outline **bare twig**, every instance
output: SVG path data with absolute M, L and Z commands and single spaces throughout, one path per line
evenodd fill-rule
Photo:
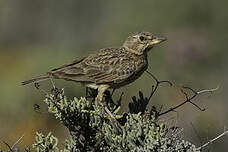
M 219 85 L 217 88 L 212 89 L 208 89 L 200 91 L 197 93 L 200 94 L 205 92 L 209 92 L 212 93 L 217 90 L 219 89 Z
M 25 134 L 23 134 L 11 147 L 7 142 L 3 141 L 2 141 L 8 148 L 10 152 L 13 152 L 16 145 L 21 141 Z
M 14 148 L 22 139 L 25 135 L 24 133 L 13 145 L 11 148 L 11 149 L 15 149 Z
M 190 103 L 201 111 L 205 111 L 207 109 L 203 108 L 202 108 L 195 103 L 191 101 L 188 102 Z
M 147 73 L 151 76 L 152 76 L 152 77 L 155 81 L 156 82 L 155 87 L 153 84 L 152 86 L 152 90 L 148 99 L 150 102 L 150 100 L 156 91 L 158 87 L 161 83 L 168 83 L 171 87 L 173 84 L 169 81 L 161 81 L 156 78 L 152 73 L 146 70 Z
M 3 141 L 2 141 L 8 148 L 11 152 L 13 152 L 13 150 L 9 144 L 7 142 Z
M 226 135 L 228 135 L 228 130 L 225 129 L 225 126 L 224 128 L 224 132 L 216 137 L 212 139 L 203 145 L 196 149 L 201 150 L 206 147 L 210 144 L 211 144 L 220 138 Z
M 113 89 L 111 93 L 111 97 L 112 97 L 116 89 Z
M 50 79 L 52 85 L 54 89 L 56 88 L 55 84 L 51 76 Z
M 171 108 L 159 114 L 159 116 L 166 114 L 172 111 L 174 111 L 178 108 L 182 106 L 187 103 L 190 103 L 196 107 L 201 111 L 203 111 L 206 109 L 202 108 L 193 102 L 192 103 L 192 99 L 193 99 L 199 95 L 205 93 L 209 92 L 211 93 L 219 89 L 218 88 L 218 87 L 213 89 L 209 89 L 198 91 L 198 92 L 193 89 L 189 87 L 183 86 L 181 90 L 181 92 L 185 95 L 185 99 L 186 98 L 184 102 L 180 103 L 181 104 L 174 106 L 176 107 L 171 107 Z M 190 98 L 189 95 L 184 91 L 183 90 L 183 89 L 187 89 L 193 92 L 193 94 Z

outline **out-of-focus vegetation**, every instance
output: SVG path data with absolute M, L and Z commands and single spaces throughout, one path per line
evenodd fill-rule
M 170 1 L 142 0 L 138 1 L 126 0 L 107 1 L 101 0 L 91 1 L 87 0 L 53 1 L 7 0 L 9 1 L 0 1 L 0 91 L 1 98 L 0 105 L 0 139 L 13 144 L 21 135 L 25 134 L 21 145 L 30 145 L 34 142 L 35 131 L 41 131 L 46 134 L 50 131 L 60 139 L 64 139 L 68 135 L 55 119 L 47 114 L 45 107 L 42 103 L 43 95 L 32 86 L 21 86 L 19 82 L 43 73 L 53 68 L 72 61 L 76 58 L 86 55 L 92 51 L 105 47 L 121 45 L 129 34 L 138 31 L 149 31 L 155 34 L 168 36 L 167 42 L 153 49 L 149 54 L 149 70 L 160 78 L 170 80 L 176 84 L 177 90 L 166 88 L 159 90 L 158 94 L 151 100 L 154 105 L 161 105 L 165 108 L 178 104 L 184 97 L 179 91 L 178 86 L 183 84 L 200 89 L 220 87 L 219 91 L 211 96 L 203 96 L 199 99 L 199 104 L 207 109 L 204 113 L 187 105 L 169 118 L 164 117 L 165 120 L 174 120 L 180 126 L 185 128 L 184 135 L 191 142 L 199 145 L 222 130 L 223 126 L 228 124 L 227 95 L 228 84 L 227 75 L 228 71 L 227 66 L 228 62 L 227 57 L 228 22 L 227 1 L 223 0 L 218 1 L 206 0 L 199 1 L 195 0 L 188 1 L 174 0 Z M 124 91 L 123 101 L 129 101 L 132 95 L 141 90 L 145 93 L 149 93 L 150 83 L 154 82 L 149 75 L 144 74 L 139 80 L 121 89 L 114 94 L 117 95 Z M 84 95 L 84 88 L 79 84 L 56 80 L 57 85 L 65 88 L 68 97 Z M 227 147 L 224 139 L 209 148 L 213 151 L 224 151 Z M 41 87 L 47 90 L 51 87 L 51 82 L 41 83 Z M 33 104 L 39 104 L 41 113 L 34 110 Z M 127 103 L 122 103 L 122 112 L 126 109 Z

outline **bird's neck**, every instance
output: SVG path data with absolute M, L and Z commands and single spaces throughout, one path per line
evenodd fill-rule
M 131 49 L 124 47 L 123 48 L 130 54 L 132 55 L 130 56 L 135 56 L 135 58 L 144 58 L 147 62 L 147 53 L 141 53 L 143 54 L 140 53 L 136 50 Z
M 137 50 L 132 49 L 127 47 L 128 46 L 123 46 L 123 48 L 127 51 L 136 55 L 140 55 L 140 56 L 144 54 L 145 53 L 142 53 Z

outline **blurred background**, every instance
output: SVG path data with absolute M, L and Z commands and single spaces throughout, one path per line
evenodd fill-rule
M 114 1 L 100 0 L 93 1 L 85 0 L 53 1 L 41 0 L 37 1 L 25 0 L 9 0 L 0 2 L 0 96 L 0 140 L 13 144 L 21 135 L 26 134 L 19 146 L 31 145 L 34 141 L 35 131 L 46 133 L 50 131 L 62 141 L 69 136 L 66 128 L 62 127 L 56 119 L 47 113 L 46 107 L 43 103 L 44 95 L 32 85 L 22 87 L 19 82 L 41 74 L 51 69 L 70 62 L 95 50 L 106 47 L 122 45 L 128 35 L 138 31 L 149 31 L 155 34 L 166 36 L 169 40 L 154 48 L 149 54 L 149 61 L 150 65 L 148 70 L 162 80 L 169 80 L 175 83 L 174 87 L 162 85 L 152 99 L 151 104 L 158 106 L 163 105 L 164 110 L 183 101 L 184 97 L 180 91 L 179 86 L 184 85 L 191 87 L 197 90 L 215 88 L 219 85 L 219 90 L 211 94 L 205 94 L 193 100 L 207 110 L 203 112 L 188 104 L 162 119 L 185 129 L 182 133 L 183 139 L 188 140 L 199 146 L 214 137 L 223 132 L 224 126 L 228 126 L 227 94 L 228 86 L 227 74 L 228 70 L 227 65 L 228 15 L 227 8 L 228 2 L 224 0 L 217 1 L 211 0 L 193 0 L 189 1 L 177 0 L 168 1 L 160 0 L 143 0 L 137 1 L 127 0 L 123 1 L 119 0 Z M 142 77 L 130 85 L 115 91 L 115 100 L 124 91 L 122 111 L 127 111 L 127 105 L 133 95 L 137 95 L 140 90 L 148 97 L 154 80 L 145 72 Z M 65 88 L 66 95 L 70 98 L 84 96 L 86 90 L 79 84 L 59 80 L 55 80 L 56 87 Z M 226 151 L 228 137 L 223 137 L 209 147 L 210 151 Z M 41 87 L 47 91 L 51 89 L 50 81 L 41 82 Z M 41 112 L 36 112 L 33 105 L 38 103 Z

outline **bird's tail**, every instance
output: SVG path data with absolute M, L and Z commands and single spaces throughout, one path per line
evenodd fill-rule
M 31 79 L 29 80 L 24 81 L 20 84 L 25 85 L 32 83 L 39 82 L 47 79 L 50 78 L 50 75 L 48 74 L 44 75 L 42 75 Z

